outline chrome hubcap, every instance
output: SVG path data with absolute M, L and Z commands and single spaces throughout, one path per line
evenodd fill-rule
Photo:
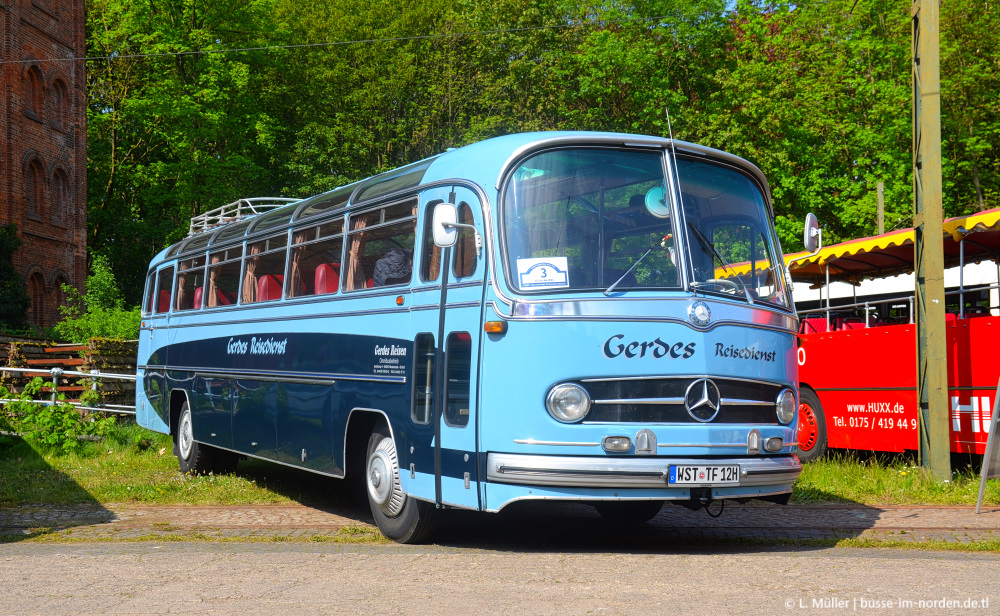
M 193 437 L 190 413 L 189 411 L 182 415 L 178 430 L 179 446 L 179 451 L 182 458 L 186 460 L 190 456 L 193 443 Z
M 401 489 L 396 452 L 391 438 L 385 437 L 378 445 L 369 458 L 367 466 L 367 486 L 369 497 L 382 511 L 387 517 L 396 517 L 401 511 L 405 501 L 405 497 Z

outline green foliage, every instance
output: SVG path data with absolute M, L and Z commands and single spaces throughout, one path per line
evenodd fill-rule
M 39 404 L 28 401 L 44 396 L 43 387 L 53 388 L 52 382 L 44 382 L 40 377 L 36 377 L 19 392 L 13 391 L 0 384 L 0 398 L 14 400 L 4 404 L 0 411 L 0 428 L 6 431 L 18 432 L 25 440 L 66 453 L 78 450 L 81 446 L 81 436 L 99 436 L 105 434 L 115 422 L 114 417 L 91 415 L 81 415 L 74 406 L 64 403 L 65 396 L 60 393 L 56 404 Z
M 141 319 L 140 308 L 125 309 L 122 294 L 106 257 L 95 254 L 91 267 L 91 273 L 87 279 L 87 294 L 82 296 L 76 288 L 64 284 L 65 304 L 59 307 L 64 319 L 54 326 L 55 335 L 63 340 L 80 343 L 85 343 L 92 338 L 105 338 L 117 340 L 129 340 L 137 338 Z
M 188 217 L 245 196 L 306 196 L 481 139 L 519 131 L 569 129 L 623 131 L 668 136 L 667 110 L 675 137 L 731 151 L 760 166 L 770 180 L 781 243 L 788 252 L 801 248 L 801 224 L 809 211 L 819 214 L 827 243 L 876 233 L 877 183 L 885 183 L 886 229 L 910 227 L 912 214 L 910 4 L 902 0 L 736 0 L 583 0 L 499 0 L 492 2 L 429 0 L 325 0 L 309 3 L 287 0 L 143 2 L 136 0 L 87 0 L 87 55 L 115 58 L 88 64 L 88 223 L 92 250 L 109 257 L 128 306 L 139 302 L 147 262 L 161 249 L 185 235 Z M 945 213 L 952 216 L 1000 205 L 1000 109 L 997 105 L 1000 5 L 982 0 L 943 3 L 941 17 Z M 303 47 L 216 54 L 219 49 L 285 45 Z M 135 54 L 189 52 L 185 56 L 134 57 Z M 378 41 L 308 47 L 313 43 Z
M 24 282 L 14 267 L 12 261 L 14 252 L 23 244 L 22 240 L 18 237 L 16 224 L 11 223 L 0 226 L 0 329 L 17 329 L 25 326 L 27 313 L 31 301 L 24 289 Z

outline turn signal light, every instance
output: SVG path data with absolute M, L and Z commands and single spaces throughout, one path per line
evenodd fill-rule
M 629 437 L 625 436 L 610 436 L 604 438 L 603 441 L 602 446 L 605 451 L 611 453 L 619 453 L 631 451 L 631 441 Z
M 507 325 L 506 321 L 486 321 L 484 324 L 484 332 L 492 334 L 502 334 L 506 333 L 507 329 Z
M 401 307 L 404 303 L 404 297 L 402 296 L 397 296 L 396 301 L 396 305 Z
M 772 437 L 766 439 L 764 445 L 764 449 L 768 452 L 777 452 L 781 450 L 783 446 L 783 439 L 780 437 Z

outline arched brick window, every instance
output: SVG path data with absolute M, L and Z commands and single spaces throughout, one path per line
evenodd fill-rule
M 56 277 L 54 285 L 53 296 L 55 303 L 57 307 L 65 305 L 66 297 L 62 286 L 69 283 L 66 278 L 60 274 Z
M 51 218 L 53 222 L 60 224 L 66 224 L 69 219 L 70 207 L 69 186 L 68 177 L 64 170 L 60 168 L 55 171 L 53 176 L 52 195 L 53 206 Z
M 41 72 L 35 65 L 28 69 L 27 74 L 28 88 L 26 94 L 26 110 L 37 118 L 41 119 L 43 111 L 44 100 L 43 83 Z
M 69 126 L 68 99 L 66 84 L 60 79 L 53 81 L 52 88 L 53 122 L 58 128 L 67 129 Z
M 40 273 L 35 273 L 29 279 L 29 289 L 31 300 L 31 305 L 30 312 L 32 322 L 36 325 L 42 326 L 45 312 L 44 291 L 44 282 Z
M 24 197 L 26 201 L 28 216 L 41 217 L 45 203 L 44 178 L 44 171 L 40 162 L 36 159 L 29 162 L 25 170 L 25 184 Z

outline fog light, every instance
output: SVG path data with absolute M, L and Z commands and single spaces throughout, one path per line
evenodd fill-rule
M 777 452 L 781 450 L 783 446 L 783 439 L 780 437 L 770 437 L 765 440 L 764 449 L 768 452 Z
M 786 425 L 790 423 L 794 418 L 796 407 L 795 400 L 795 396 L 791 389 L 784 389 L 779 395 L 776 401 L 776 412 L 779 422 Z
M 625 436 L 610 436 L 603 439 L 602 448 L 609 453 L 621 453 L 631 451 L 631 441 L 629 437 Z

